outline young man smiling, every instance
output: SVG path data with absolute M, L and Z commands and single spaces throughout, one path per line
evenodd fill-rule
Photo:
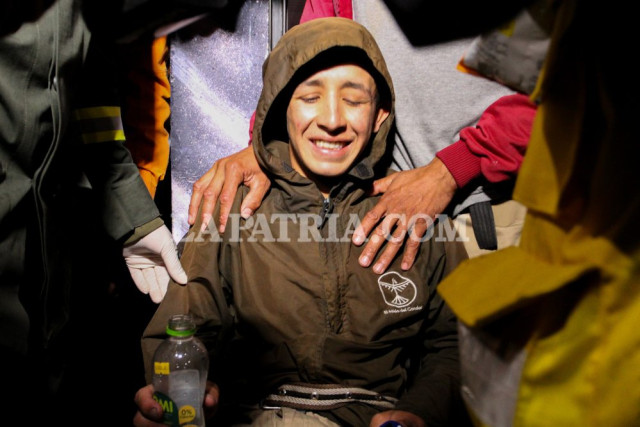
M 379 99 L 374 79 L 368 72 L 358 65 L 338 65 L 326 70 L 320 71 L 301 83 L 295 90 L 287 110 L 287 125 L 290 147 L 290 157 L 292 168 L 313 181 L 327 198 L 333 178 L 338 177 L 347 172 L 366 147 L 372 134 L 378 131 L 382 122 L 389 116 L 389 111 L 379 106 Z
M 363 26 L 345 18 L 325 18 L 297 26 L 285 34 L 263 64 L 264 86 L 256 112 L 253 145 L 257 157 L 275 184 L 255 215 L 269 217 L 293 214 L 316 214 L 319 239 L 303 239 L 297 221 L 285 221 L 289 238 L 286 242 L 254 237 L 249 226 L 239 230 L 236 237 L 229 228 L 219 239 L 208 239 L 198 222 L 193 226 L 181 260 L 189 277 L 189 287 L 170 284 L 168 293 L 143 335 L 147 380 L 151 382 L 153 352 L 165 336 L 165 326 L 169 315 L 190 312 L 199 323 L 198 333 L 211 353 L 210 380 L 204 402 L 205 409 L 216 410 L 214 425 L 337 426 L 377 426 L 392 419 L 404 426 L 457 425 L 466 416 L 460 400 L 456 320 L 436 292 L 438 283 L 466 254 L 460 242 L 425 241 L 411 271 L 401 271 L 398 259 L 382 277 L 358 265 L 361 249 L 346 241 L 330 239 L 326 215 L 330 215 L 340 233 L 349 226 L 352 214 L 362 217 L 377 201 L 367 194 L 373 180 L 381 175 L 388 148 L 387 137 L 393 121 L 393 84 L 376 43 Z M 135 398 L 140 409 L 134 421 L 140 427 L 160 419 L 161 407 L 153 400 L 151 384 L 139 390 Z M 277 221 L 266 221 L 274 235 L 282 225 Z M 239 193 L 232 212 L 238 213 L 244 190 Z

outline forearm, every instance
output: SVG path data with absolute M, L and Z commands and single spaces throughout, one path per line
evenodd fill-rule
M 192 315 L 196 321 L 197 335 L 203 342 L 210 353 L 211 363 L 216 363 L 212 356 L 221 345 L 219 341 L 226 335 L 220 331 L 231 329 L 233 324 L 229 303 L 226 296 L 231 292 L 226 283 L 222 278 L 218 266 L 218 258 L 220 247 L 220 242 L 209 241 L 208 236 L 201 236 L 203 242 L 197 242 L 199 238 L 192 227 L 187 237 L 181 263 L 188 276 L 188 282 L 186 286 L 180 286 L 173 281 L 169 282 L 167 293 L 144 331 L 142 339 L 142 346 L 147 382 L 151 381 L 153 371 L 151 361 L 156 348 L 166 337 L 165 329 L 167 320 L 171 315 L 188 313 Z
M 420 378 L 402 397 L 396 405 L 395 409 L 413 413 L 422 418 L 428 426 L 441 426 L 456 425 L 452 421 L 463 405 L 460 394 L 460 382 L 457 364 L 457 356 L 448 363 L 438 363 L 428 372 L 423 373 Z
M 73 122 L 80 141 L 76 151 L 76 161 L 80 162 L 91 184 L 97 200 L 101 203 L 100 210 L 107 233 L 113 238 L 118 240 L 129 237 L 133 230 L 159 217 L 159 212 L 141 178 L 130 153 L 126 147 L 117 86 L 114 79 L 114 61 L 115 55 L 112 44 L 93 39 L 88 52 L 85 70 L 80 81 L 80 94 L 74 105 L 73 112 Z
M 413 413 L 420 416 L 428 426 L 441 426 L 456 425 L 458 413 L 464 412 L 460 392 L 461 386 L 458 347 L 457 320 L 454 314 L 441 298 L 439 294 L 435 294 L 432 299 L 430 313 L 431 322 L 427 329 L 422 345 L 422 354 L 420 358 L 418 370 L 408 385 L 408 389 L 396 405 L 396 409 Z
M 129 237 L 133 230 L 159 217 L 159 212 L 140 176 L 137 167 L 133 162 L 129 153 L 120 141 L 109 141 L 107 142 L 88 144 L 82 148 L 83 152 L 82 161 L 93 190 L 100 196 L 96 197 L 101 203 L 100 209 L 105 227 L 110 236 L 117 240 Z
M 419 416 L 430 426 L 441 426 L 454 425 L 452 421 L 460 412 L 463 406 L 460 394 L 461 383 L 460 379 L 457 340 L 453 339 L 450 346 L 422 359 L 423 365 L 414 382 L 396 405 L 396 409 L 413 413 Z

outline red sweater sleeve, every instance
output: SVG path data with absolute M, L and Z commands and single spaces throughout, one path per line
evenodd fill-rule
M 475 178 L 481 175 L 491 182 L 500 182 L 516 176 L 519 169 L 528 144 L 532 125 L 536 110 L 536 106 L 530 100 L 528 96 L 521 94 L 514 94 L 500 98 L 485 110 L 476 126 L 464 128 L 460 133 L 460 140 L 438 152 L 437 156 L 448 167 L 460 189 Z

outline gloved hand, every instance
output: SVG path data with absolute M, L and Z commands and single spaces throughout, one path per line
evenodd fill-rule
M 167 226 L 163 225 L 136 242 L 125 246 L 123 250 L 123 255 L 134 282 L 140 291 L 149 295 L 156 304 L 161 302 L 166 292 L 170 276 L 175 282 L 183 285 L 187 283 L 187 275 L 183 269 L 178 258 L 176 245 Z

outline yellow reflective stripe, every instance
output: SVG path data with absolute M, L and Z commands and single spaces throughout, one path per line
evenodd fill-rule
M 83 108 L 74 110 L 74 118 L 78 124 L 81 134 L 84 143 L 95 143 L 113 141 L 125 141 L 125 137 L 121 117 L 121 109 L 117 106 L 100 106 L 96 107 Z
M 77 109 L 74 112 L 74 116 L 75 120 L 80 120 L 101 118 L 108 117 L 118 117 L 121 115 L 121 111 L 120 107 L 114 106 L 102 106 L 98 107 L 94 107 Z
M 78 126 L 82 133 L 93 133 L 97 132 L 106 131 L 122 130 L 123 128 L 121 117 L 106 117 L 93 119 L 81 120 L 77 121 Z
M 90 143 L 95 143 L 111 141 L 125 141 L 125 135 L 123 130 L 114 130 L 112 131 L 105 131 L 89 133 L 83 133 L 82 136 L 83 143 L 87 144 Z

